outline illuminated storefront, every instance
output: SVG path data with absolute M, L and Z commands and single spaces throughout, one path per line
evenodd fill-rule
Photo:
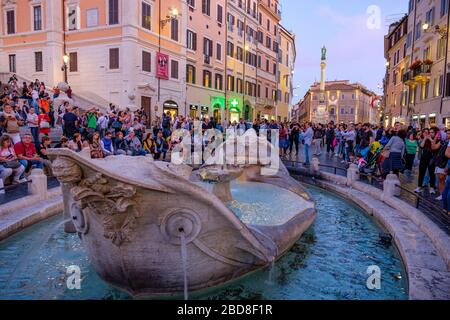
M 230 123 L 237 122 L 239 122 L 240 118 L 240 110 L 239 103 L 237 99 L 232 99 L 230 102 L 230 107 L 229 111 L 230 117 Z

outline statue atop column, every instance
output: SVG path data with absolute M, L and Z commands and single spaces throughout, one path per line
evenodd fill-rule
M 326 60 L 326 56 L 327 50 L 325 46 L 322 48 L 322 61 L 325 61 Z

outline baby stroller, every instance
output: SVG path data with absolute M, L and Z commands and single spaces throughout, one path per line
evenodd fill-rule
M 369 174 L 376 175 L 380 172 L 380 167 L 383 160 L 381 155 L 384 149 L 384 145 L 380 145 L 373 153 L 371 152 L 368 153 L 366 162 L 364 165 L 360 166 L 360 172 L 365 174 Z

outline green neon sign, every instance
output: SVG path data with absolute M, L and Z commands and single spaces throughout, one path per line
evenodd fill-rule
M 236 112 L 240 112 L 239 105 L 239 103 L 237 99 L 234 99 L 230 101 L 231 108 L 230 106 L 230 111 Z
M 218 109 L 216 107 L 218 104 L 223 110 L 225 107 L 225 99 L 222 97 L 215 97 L 211 99 L 211 104 L 214 109 Z

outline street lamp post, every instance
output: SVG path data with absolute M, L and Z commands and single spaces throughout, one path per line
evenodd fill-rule
M 68 83 L 68 64 L 70 59 L 68 55 L 65 53 L 63 56 L 63 62 L 62 71 L 64 71 L 64 82 Z

